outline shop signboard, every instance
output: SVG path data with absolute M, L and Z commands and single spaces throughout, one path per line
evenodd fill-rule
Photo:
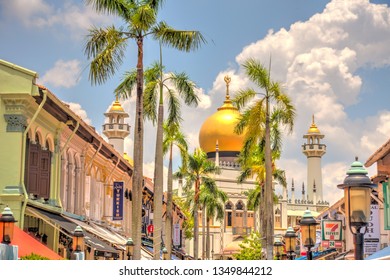
M 371 213 L 370 217 L 364 237 L 364 252 L 366 255 L 370 255 L 376 252 L 380 249 L 380 232 L 379 211 L 379 205 L 377 204 L 371 204 Z
M 114 182 L 113 187 L 113 220 L 117 221 L 119 220 L 123 220 L 123 187 L 124 183 L 122 182 Z
M 181 245 L 180 238 L 180 224 L 176 223 L 178 224 L 174 224 L 173 229 L 173 245 L 175 246 L 179 246 Z
M 322 240 L 325 241 L 341 241 L 342 239 L 342 221 L 338 220 L 322 220 Z

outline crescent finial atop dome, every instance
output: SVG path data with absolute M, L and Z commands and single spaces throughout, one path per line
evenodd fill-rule
M 226 100 L 229 100 L 230 98 L 229 89 L 229 85 L 231 81 L 231 80 L 230 76 L 226 75 L 224 78 L 224 80 L 226 84 Z

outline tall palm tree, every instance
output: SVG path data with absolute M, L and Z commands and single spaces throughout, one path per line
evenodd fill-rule
M 193 198 L 194 206 L 194 210 L 193 214 L 194 216 L 194 258 L 198 260 L 199 234 L 199 224 L 198 215 L 199 205 L 200 186 L 208 181 L 213 180 L 211 175 L 220 173 L 220 169 L 216 166 L 214 162 L 207 159 L 206 153 L 199 148 L 196 148 L 193 154 L 189 154 L 188 158 L 188 162 L 186 170 L 186 189 L 189 190 L 194 185 L 194 194 Z
M 168 251 L 168 259 L 170 259 L 172 248 L 172 238 L 173 218 L 172 214 L 173 210 L 173 192 L 172 188 L 173 184 L 173 169 L 172 165 L 173 159 L 173 149 L 175 145 L 179 149 L 181 156 L 182 166 L 186 166 L 187 160 L 188 145 L 187 140 L 185 136 L 180 129 L 180 125 L 177 123 L 170 123 L 166 121 L 163 126 L 164 132 L 163 150 L 164 154 L 169 153 L 168 175 L 167 180 L 167 203 L 165 229 L 165 244 Z
M 133 152 L 134 164 L 134 169 L 132 181 L 133 200 L 132 235 L 135 244 L 134 253 L 134 259 L 141 259 L 141 253 L 142 203 L 143 175 L 143 136 L 144 132 L 143 123 L 143 85 L 144 79 L 143 54 L 144 40 L 147 36 L 151 36 L 163 44 L 177 49 L 183 51 L 190 51 L 199 48 L 201 44 L 205 42 L 204 37 L 197 31 L 190 31 L 176 30 L 163 21 L 157 22 L 157 16 L 160 8 L 165 0 L 86 0 L 87 4 L 92 5 L 97 11 L 115 15 L 121 18 L 125 24 L 124 27 L 117 28 L 114 26 L 103 28 L 92 27 L 89 32 L 85 50 L 88 59 L 93 58 L 90 65 L 89 78 L 93 84 L 101 84 L 114 75 L 122 63 L 126 49 L 128 40 L 134 41 L 137 45 L 136 104 L 136 108 L 134 132 L 134 148 Z
M 243 115 L 248 117 L 248 121 L 246 124 L 246 139 L 250 140 L 252 144 L 248 144 L 248 150 L 253 150 L 258 143 L 264 139 L 265 184 L 264 193 L 265 204 L 264 207 L 264 219 L 266 247 L 267 259 L 272 260 L 273 256 L 274 215 L 273 208 L 272 164 L 271 145 L 271 126 L 270 117 L 274 111 L 279 111 L 279 117 L 275 123 L 285 126 L 292 133 L 295 115 L 295 109 L 289 97 L 283 91 L 280 84 L 270 79 L 270 69 L 268 70 L 259 62 L 254 59 L 250 58 L 243 65 L 246 74 L 251 81 L 258 87 L 263 90 L 260 99 L 257 99 L 254 104 L 250 106 Z M 259 92 L 252 88 L 250 88 L 240 90 L 233 101 L 236 106 L 240 109 L 244 108 Z
M 246 179 L 255 177 L 256 185 L 255 189 L 251 190 L 251 192 L 245 192 L 248 197 L 248 208 L 249 204 L 255 208 L 253 209 L 259 209 L 259 213 L 260 221 L 259 221 L 261 233 L 265 237 L 265 227 L 261 226 L 265 222 L 261 220 L 264 218 L 264 203 L 265 205 L 264 196 L 265 172 L 265 165 L 264 148 L 265 142 L 262 138 L 257 146 L 252 147 L 253 138 L 245 139 L 243 148 L 240 153 L 239 162 L 242 170 L 238 178 L 238 182 L 243 183 Z M 275 110 L 271 117 L 271 131 L 272 171 L 272 178 L 285 188 L 287 184 L 284 171 L 277 168 L 275 163 L 280 157 L 282 145 L 280 128 L 277 124 L 278 115 L 281 111 Z M 248 120 L 247 118 L 250 114 L 244 114 L 237 126 L 240 127 L 244 127 Z
M 206 224 L 206 250 L 205 248 L 206 255 L 206 259 L 210 259 L 210 224 L 214 219 L 214 218 L 222 222 L 224 217 L 224 212 L 225 204 L 228 199 L 227 194 L 223 191 L 218 188 L 214 180 L 212 180 L 201 186 L 199 199 L 200 203 L 205 210 L 206 222 L 203 226 L 204 228 Z
M 154 226 L 154 240 L 161 240 L 162 218 L 163 177 L 163 131 L 164 109 L 164 101 L 168 102 L 168 112 L 167 125 L 174 127 L 180 124 L 181 120 L 181 112 L 180 99 L 182 99 L 187 106 L 197 106 L 199 99 L 195 91 L 196 85 L 191 81 L 186 73 L 171 73 L 164 75 L 164 68 L 161 63 L 162 59 L 161 46 L 160 44 L 160 62 L 156 62 L 150 67 L 145 70 L 144 75 L 145 84 L 144 95 L 144 109 L 145 117 L 150 120 L 155 124 L 157 119 L 157 128 L 155 158 L 154 183 L 154 218 L 153 222 Z M 123 96 L 128 96 L 136 81 L 136 70 L 126 72 L 120 84 L 115 90 L 116 93 Z M 154 259 L 160 259 L 160 242 L 154 242 Z

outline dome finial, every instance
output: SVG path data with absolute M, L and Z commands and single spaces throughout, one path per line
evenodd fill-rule
M 231 79 L 227 74 L 224 78 L 224 80 L 226 84 L 226 100 L 229 100 L 230 99 L 229 90 L 229 85 L 231 81 Z
M 312 125 L 315 125 L 315 118 L 313 113 L 312 118 Z

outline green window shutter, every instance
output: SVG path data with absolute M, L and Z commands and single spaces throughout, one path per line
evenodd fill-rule
M 390 230 L 390 191 L 388 181 L 384 182 L 382 182 L 383 191 L 384 201 L 384 229 L 386 230 Z

